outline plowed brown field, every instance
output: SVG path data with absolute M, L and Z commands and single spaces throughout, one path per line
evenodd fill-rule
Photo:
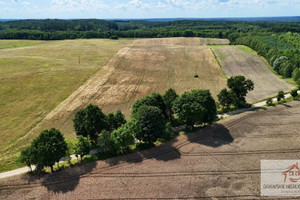
M 100 161 L 44 177 L 35 178 L 25 175 L 0 181 L 0 199 L 6 199 L 196 199 L 200 198 L 229 199 L 260 199 L 260 159 L 271 159 L 275 160 L 286 159 L 298 159 L 300 151 L 299 142 L 300 102 L 296 101 L 288 104 L 257 111 L 248 112 L 225 120 L 211 126 L 189 134 L 180 136 L 175 139 L 156 148 L 104 161 Z
M 278 91 L 282 90 L 288 92 L 294 87 L 283 80 L 279 78 L 271 71 L 263 60 L 253 51 L 247 47 L 243 46 L 221 46 L 211 46 L 216 55 L 224 71 L 228 77 L 242 75 L 254 81 L 255 89 L 247 94 L 247 100 L 250 102 L 256 102 L 263 99 L 273 96 L 277 95 Z

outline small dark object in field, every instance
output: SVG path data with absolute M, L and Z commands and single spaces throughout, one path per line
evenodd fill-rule
M 111 36 L 110 39 L 114 40 L 118 40 L 119 39 L 118 36 Z
M 193 77 L 195 78 L 199 78 L 199 76 L 197 74 Z

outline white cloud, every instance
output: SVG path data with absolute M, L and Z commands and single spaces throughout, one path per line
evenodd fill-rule
M 115 8 L 120 9 L 140 9 L 153 8 L 153 5 L 151 4 L 146 3 L 141 0 L 132 0 L 130 1 L 126 2 L 128 3 L 114 4 L 116 5 Z
M 52 8 L 53 9 L 63 10 L 68 11 L 72 11 L 87 10 L 106 9 L 109 7 L 107 6 L 100 1 L 98 0 L 51 0 Z
M 38 16 L 38 15 L 57 18 L 113 18 L 139 18 L 152 17 L 156 18 L 165 17 L 202 17 L 255 16 L 299 15 L 300 4 L 300 0 L 53 0 L 43 3 L 47 1 L 39 1 L 39 3 L 33 3 L 37 0 L 0 0 L 0 5 L 2 9 L 0 13 L 5 13 L 4 16 L 26 16 Z M 9 12 L 3 9 L 5 7 L 9 8 Z

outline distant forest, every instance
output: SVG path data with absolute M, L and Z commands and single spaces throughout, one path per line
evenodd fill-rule
M 48 19 L 46 20 L 30 20 L 8 21 L 0 22 L 0 39 L 20 39 L 43 40 L 56 40 L 86 38 L 109 38 L 113 39 L 122 38 L 150 38 L 173 37 L 197 37 L 228 38 L 232 44 L 240 44 L 248 46 L 258 52 L 258 54 L 265 57 L 276 72 L 286 78 L 292 77 L 300 83 L 300 22 L 257 22 L 235 21 L 187 20 L 169 21 L 161 22 L 157 21 L 127 20 L 119 20 L 112 21 L 92 19 L 70 20 L 56 20 Z

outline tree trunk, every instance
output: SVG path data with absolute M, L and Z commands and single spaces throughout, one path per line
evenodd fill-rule
M 51 169 L 52 174 L 53 172 L 53 165 L 51 165 L 50 167 Z

